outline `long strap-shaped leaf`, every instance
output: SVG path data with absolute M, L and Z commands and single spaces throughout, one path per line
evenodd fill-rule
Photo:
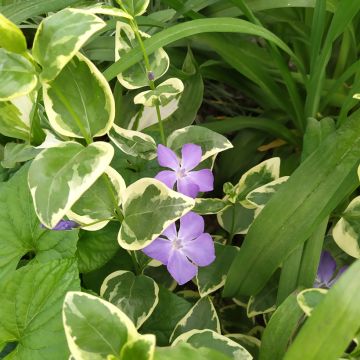
M 319 305 L 315 308 L 310 317 L 306 322 L 285 356 L 284 360 L 317 360 L 322 359 L 331 360 L 335 360 L 339 358 L 345 350 L 358 330 L 360 325 L 360 261 L 358 261 L 350 267 L 342 277 L 328 293 Z
M 289 254 L 309 237 L 321 222 L 337 205 L 345 196 L 357 186 L 358 182 L 355 172 L 355 168 L 359 161 L 360 155 L 360 112 L 356 112 L 338 131 L 328 137 L 319 147 L 294 173 L 283 187 L 277 192 L 254 222 L 237 257 L 233 263 L 228 275 L 224 291 L 224 296 L 232 296 L 237 293 L 249 295 L 257 293 Z
M 177 40 L 197 34 L 213 32 L 244 33 L 262 37 L 272 42 L 287 53 L 293 58 L 297 58 L 291 50 L 284 42 L 272 33 L 264 28 L 243 20 L 230 18 L 219 18 L 215 19 L 200 19 L 190 21 L 173 26 L 154 35 L 143 43 L 147 53 L 150 54 L 157 49 L 165 46 Z M 105 70 L 104 75 L 108 80 L 113 79 L 118 74 L 127 69 L 141 60 L 143 56 L 139 46 L 125 55 L 118 61 Z

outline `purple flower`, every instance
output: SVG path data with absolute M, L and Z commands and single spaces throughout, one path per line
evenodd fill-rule
M 204 219 L 200 216 L 192 211 L 180 218 L 180 226 L 177 232 L 175 223 L 171 224 L 162 234 L 149 245 L 143 249 L 143 252 L 150 257 L 162 262 L 167 268 L 173 278 L 181 285 L 191 280 L 197 273 L 197 266 L 206 266 L 212 263 L 215 259 L 215 252 L 213 240 L 209 234 L 204 232 Z
M 185 144 L 181 149 L 182 159 L 179 159 L 175 153 L 170 149 L 162 145 L 158 145 L 157 153 L 158 155 L 158 163 L 164 167 L 170 168 L 172 170 L 165 170 L 158 173 L 155 178 L 161 181 L 170 188 L 173 189 L 176 182 L 177 185 L 177 191 L 190 197 L 195 198 L 199 192 L 204 192 L 213 190 L 214 177 L 210 169 L 204 169 L 197 171 L 192 171 L 201 161 L 202 151 L 200 146 L 193 144 Z
M 314 287 L 319 288 L 330 288 L 339 278 L 342 274 L 347 268 L 347 266 L 341 267 L 334 277 L 334 275 L 336 268 L 336 262 L 332 256 L 328 251 L 323 251 L 320 260 L 316 278 L 315 280 Z
M 49 230 L 53 230 L 58 231 L 67 230 L 71 230 L 71 229 L 79 227 L 79 223 L 78 225 L 76 222 L 69 220 L 60 220 L 59 223 L 53 228 Z M 41 226 L 42 228 L 46 228 L 42 223 Z

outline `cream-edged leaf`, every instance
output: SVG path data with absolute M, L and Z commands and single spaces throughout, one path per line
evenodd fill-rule
M 91 143 L 91 138 L 105 135 L 113 125 L 115 114 L 115 102 L 109 85 L 101 73 L 91 61 L 79 53 L 73 57 L 61 71 L 59 75 L 52 81 L 43 85 L 43 93 L 45 109 L 51 125 L 59 134 L 71 137 L 84 138 Z
M 130 319 L 114 305 L 98 297 L 86 293 L 76 292 L 68 292 L 65 298 L 63 306 L 63 323 L 68 344 L 72 356 L 77 360 L 89 359 L 98 360 L 107 360 L 109 355 L 113 355 L 117 360 L 121 350 L 125 344 L 136 339 L 139 335 Z
M 229 203 L 229 202 L 223 199 L 207 198 L 198 198 L 196 199 L 195 200 L 195 206 L 193 210 L 195 212 L 201 215 L 216 214 L 223 211 L 232 204 Z
M 67 216 L 81 225 L 84 230 L 91 231 L 95 231 L 101 229 L 107 225 L 110 220 L 116 216 L 116 211 L 121 203 L 121 197 L 126 188 L 125 182 L 121 175 L 117 171 L 110 167 L 108 167 L 103 174 L 80 198 L 72 207 L 68 212 Z
M 149 6 L 150 0 L 115 0 L 124 8 L 125 8 L 128 13 L 135 17 L 135 16 L 139 16 L 143 14 Z
M 114 124 L 110 130 L 108 135 L 117 147 L 125 153 L 132 156 L 138 156 L 144 159 L 151 160 L 157 157 L 157 146 L 155 140 L 151 136 L 138 131 L 124 129 Z
M 231 143 L 227 139 L 227 138 L 211 130 L 198 126 L 189 126 L 175 131 L 168 137 L 167 146 L 179 154 L 183 145 L 189 143 L 200 145 L 202 149 L 202 161 L 210 157 L 228 149 L 233 147 Z
M 298 304 L 307 316 L 311 316 L 311 314 L 315 307 L 323 300 L 326 295 L 328 291 L 327 289 L 317 288 L 312 288 L 310 289 L 306 289 L 300 292 L 297 296 L 297 300 Z
M 94 14 L 98 14 L 111 16 L 124 18 L 132 20 L 133 18 L 131 15 L 124 11 L 118 8 L 111 6 L 103 4 L 95 4 L 92 6 L 81 9 L 89 13 Z
M 96 142 L 86 147 L 74 142 L 65 142 L 60 145 L 42 151 L 33 161 L 30 167 L 28 178 L 29 186 L 33 199 L 36 212 L 41 222 L 48 228 L 53 228 L 64 216 L 81 196 L 103 173 L 111 161 L 114 154 L 114 149 L 110 144 L 103 142 Z
M 191 210 L 194 206 L 195 202 L 193 199 L 183 195 L 170 189 L 161 182 L 155 179 L 147 178 L 143 178 L 134 183 L 127 188 L 123 200 L 123 205 L 124 219 L 122 223 L 118 238 L 119 244 L 124 248 L 130 250 L 139 250 L 150 244 L 154 240 L 171 224 Z
M 134 101 L 135 104 L 140 104 L 146 107 L 154 107 L 158 105 L 163 106 L 163 107 L 167 105 L 184 90 L 184 86 L 181 80 L 177 78 L 171 78 L 158 85 L 154 90 L 150 90 L 142 92 L 135 96 Z
M 5 168 L 13 168 L 19 163 L 27 161 L 34 158 L 40 151 L 40 150 L 28 144 L 22 143 L 14 143 L 10 142 L 5 145 L 3 159 L 0 164 Z
M 182 334 L 174 340 L 172 346 L 175 346 L 181 342 L 185 342 L 190 344 L 196 348 L 204 347 L 213 349 L 225 354 L 226 355 L 235 360 L 251 360 L 252 356 L 245 348 L 234 341 L 212 330 L 206 329 L 202 330 L 198 330 L 194 329 Z
M 231 264 L 235 257 L 239 249 L 238 247 L 227 245 L 223 245 L 215 242 L 215 252 L 216 256 L 214 262 L 208 266 L 199 268 L 198 273 L 196 277 L 196 281 L 201 298 L 210 294 L 224 286 L 226 280 L 226 276 Z
M 0 13 L 0 47 L 12 52 L 15 52 L 20 54 L 26 51 L 27 45 L 25 37 L 19 28 L 12 22 L 5 17 Z
M 21 55 L 8 51 L 3 48 L 0 48 L 0 101 L 7 101 L 30 93 L 36 86 L 38 81 L 37 78 L 37 74 L 34 65 L 27 59 Z
M 105 278 L 100 290 L 100 294 L 102 297 L 116 306 L 122 311 L 133 321 L 134 325 L 138 328 L 150 317 L 155 308 L 158 303 L 159 297 L 159 288 L 154 280 L 144 275 L 135 275 L 131 272 L 127 271 L 116 271 Z
M 120 354 L 120 358 L 125 360 L 153 360 L 155 351 L 155 346 L 156 340 L 155 336 L 151 334 L 146 334 L 148 335 L 143 335 L 135 340 L 128 342 L 122 349 Z
M 138 42 L 134 32 L 128 24 L 121 22 L 117 22 L 115 40 L 115 60 L 117 61 L 126 54 L 138 45 Z M 149 84 L 149 79 L 145 64 L 142 59 L 140 62 L 124 71 L 117 76 L 120 83 L 127 89 L 135 89 L 150 85 Z M 161 47 L 148 56 L 153 79 L 156 80 L 166 73 L 168 69 L 170 60 L 166 52 Z M 144 32 L 140 32 L 140 36 L 144 39 L 151 37 Z
M 42 81 L 49 81 L 54 79 L 84 44 L 94 33 L 103 28 L 106 24 L 103 20 L 87 11 L 78 9 L 66 8 L 44 19 L 39 26 L 35 36 L 32 52 L 35 59 L 42 67 L 41 77 Z
M 332 234 L 335 241 L 340 248 L 349 255 L 356 258 L 360 258 L 360 195 L 352 200 L 348 206 L 345 210 L 340 219 L 336 224 L 333 229 Z
M 194 329 L 201 330 L 208 329 L 216 331 L 217 333 L 221 333 L 221 331 L 219 319 L 211 299 L 207 296 L 200 299 L 195 304 L 189 311 L 178 323 L 174 329 L 171 335 L 170 340 L 171 342 L 175 339 L 182 334 Z

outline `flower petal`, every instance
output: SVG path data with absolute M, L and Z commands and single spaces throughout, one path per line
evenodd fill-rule
M 181 154 L 182 152 L 182 157 L 181 166 L 183 170 L 189 171 L 193 169 L 200 163 L 202 155 L 202 150 L 200 146 L 199 145 L 191 144 L 186 144 L 182 146 Z
M 329 287 L 331 287 L 334 283 L 338 281 L 341 276 L 348 268 L 348 266 L 346 265 L 342 267 L 341 267 L 338 272 L 336 276 L 329 282 Z
M 182 243 L 190 241 L 200 236 L 204 231 L 204 219 L 199 215 L 193 212 L 190 212 L 180 218 L 180 226 L 178 234 L 179 239 L 181 239 Z
M 141 250 L 148 256 L 161 262 L 165 265 L 167 265 L 170 256 L 173 248 L 171 241 L 161 238 L 157 238 L 151 243 L 146 247 Z
M 202 192 L 212 191 L 214 187 L 214 177 L 211 170 L 209 169 L 202 169 L 202 170 L 190 172 L 187 174 L 187 178 L 191 179 L 192 183 L 197 184 L 199 188 L 199 191 Z
M 328 284 L 332 277 L 335 271 L 336 267 L 336 263 L 334 259 L 331 254 L 327 251 L 323 251 L 321 255 L 321 256 L 317 273 L 317 277 L 321 283 Z
M 176 181 L 176 173 L 173 171 L 167 170 L 166 170 L 159 172 L 154 178 L 162 182 L 170 188 L 173 189 L 174 186 Z
M 177 181 L 177 191 L 187 196 L 194 198 L 196 198 L 196 197 L 199 192 L 199 186 L 192 182 L 192 180 L 186 176 L 186 177 L 179 178 Z
M 50 230 L 60 231 L 65 230 L 71 230 L 71 229 L 79 227 L 79 224 L 71 220 L 60 220 L 58 224 Z
M 169 240 L 175 240 L 177 237 L 177 232 L 175 222 L 171 224 L 162 232 L 162 235 L 166 236 Z
M 168 261 L 167 268 L 172 277 L 177 281 L 179 285 L 183 285 L 192 279 L 197 273 L 197 267 L 188 260 L 185 255 L 181 253 L 177 250 L 174 250 L 171 254 Z
M 178 170 L 180 165 L 180 163 L 179 159 L 175 153 L 169 148 L 163 145 L 159 144 L 157 149 L 158 161 L 159 164 L 164 167 L 167 167 L 174 170 Z
M 208 233 L 203 233 L 196 239 L 186 243 L 181 250 L 192 262 L 199 266 L 207 266 L 211 264 L 215 259 L 215 250 L 214 243 L 211 237 Z

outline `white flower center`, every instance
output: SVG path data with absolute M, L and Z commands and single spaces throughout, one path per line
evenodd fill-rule
M 174 249 L 179 250 L 182 248 L 183 248 L 183 246 L 181 240 L 178 238 L 177 238 L 172 241 L 172 245 Z
M 177 178 L 180 179 L 186 176 L 187 175 L 185 169 L 181 169 L 181 167 L 176 173 Z

